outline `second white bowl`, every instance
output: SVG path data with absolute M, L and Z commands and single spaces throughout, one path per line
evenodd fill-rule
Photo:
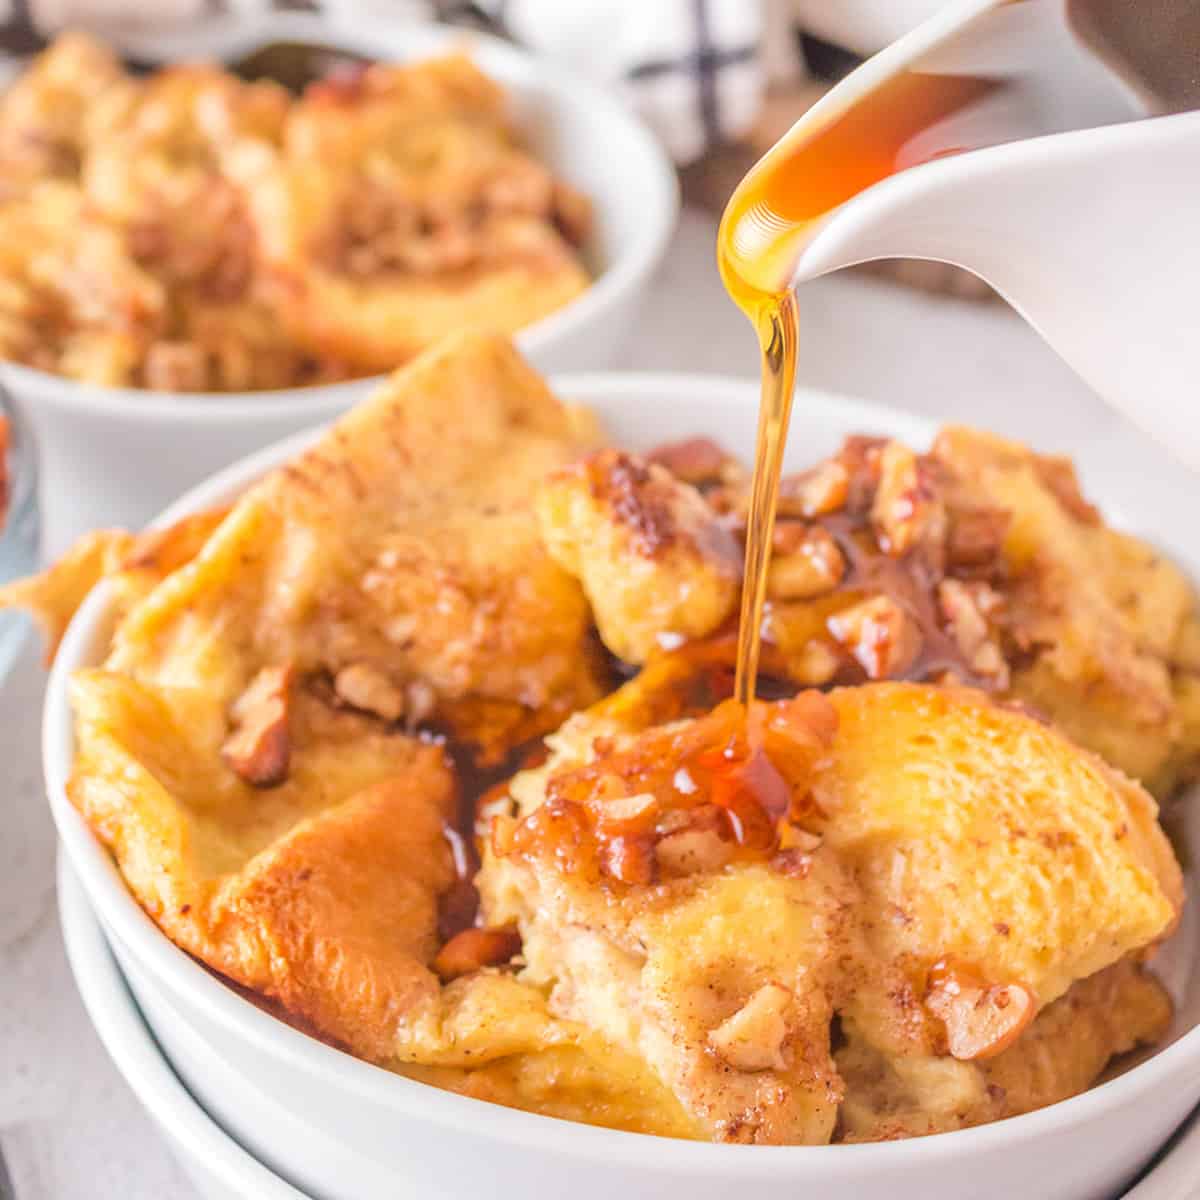
M 497 39 L 448 27 L 293 13 L 263 13 L 205 27 L 173 41 L 161 38 L 133 49 L 165 59 L 236 59 L 258 46 L 281 41 L 318 43 L 389 61 L 420 59 L 454 47 L 464 49 L 509 92 L 519 123 L 537 156 L 592 198 L 597 228 L 585 253 L 594 274 L 592 286 L 565 307 L 520 331 L 515 341 L 541 371 L 607 368 L 634 326 L 648 279 L 662 258 L 676 222 L 679 203 L 675 172 L 657 140 L 639 120 L 611 94 Z M 88 386 L 49 373 L 0 362 L 0 381 L 22 406 L 40 444 L 45 546 L 53 557 L 78 535 L 102 524 L 139 528 L 185 489 L 249 452 L 337 415 L 377 385 L 379 377 L 333 385 L 250 393 L 166 393 Z
M 994 1125 L 905 1142 L 825 1147 L 754 1147 L 699 1144 L 604 1130 L 496 1107 L 397 1077 L 305 1036 L 255 1007 L 172 944 L 134 902 L 110 858 L 65 796 L 74 745 L 66 685 L 71 673 L 102 653 L 111 600 L 103 586 L 89 598 L 66 636 L 49 684 L 44 727 L 45 768 L 50 801 L 67 855 L 100 919 L 148 1022 L 176 1070 L 209 1112 L 258 1158 L 299 1186 L 328 1200 L 374 1200 L 403 1194 L 467 1200 L 522 1194 L 590 1200 L 678 1197 L 690 1200 L 726 1200 L 730 1194 L 752 1194 L 759 1200 L 792 1200 L 805 1193 L 827 1200 L 1010 1200 L 1015 1196 L 1092 1200 L 1113 1194 L 1134 1177 L 1200 1098 L 1200 970 L 1193 953 L 1195 904 L 1161 963 L 1178 1005 L 1171 1041 L 1146 1062 L 1072 1100 Z M 613 375 L 557 379 L 557 394 L 592 405 L 617 443 L 639 449 L 692 434 L 709 434 L 746 459 L 752 451 L 756 387 L 744 381 L 681 376 Z M 930 424 L 887 409 L 801 391 L 788 455 L 793 467 L 833 450 L 846 433 L 868 431 L 928 445 Z M 194 490 L 164 515 L 163 521 L 231 499 L 258 476 L 296 452 L 311 433 L 254 456 Z M 1200 576 L 1185 512 L 1164 530 L 1162 513 L 1133 514 L 1184 565 Z M 1200 861 L 1200 822 L 1191 821 L 1187 834 L 1192 861 Z M 1102 499 L 1102 480 L 1087 480 Z

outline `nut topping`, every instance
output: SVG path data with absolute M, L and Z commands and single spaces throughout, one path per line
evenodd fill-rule
M 871 517 L 881 549 L 893 557 L 903 556 L 923 543 L 940 551 L 946 529 L 946 514 L 944 502 L 933 487 L 914 451 L 896 441 L 890 441 L 880 454 L 880 480 L 871 509 Z
M 272 787 L 286 780 L 290 760 L 289 709 L 293 670 L 290 665 L 263 667 L 230 709 L 235 728 L 222 747 L 222 756 L 227 765 L 244 781 L 256 787 Z
M 938 600 L 941 611 L 965 660 L 976 673 L 1003 688 L 1009 684 L 1008 666 L 989 629 L 987 617 L 998 612 L 1002 606 L 1002 598 L 987 583 L 967 583 L 949 577 L 938 585 Z
M 737 478 L 741 476 L 741 470 L 736 461 L 722 449 L 719 444 L 707 437 L 697 437 L 657 447 L 646 456 L 648 462 L 660 464 L 682 481 L 698 486 L 707 483 L 727 482 L 730 474 Z
M 950 960 L 942 960 L 930 970 L 926 1008 L 945 1023 L 949 1052 L 954 1058 L 965 1061 L 985 1059 L 998 1055 L 1014 1043 L 1036 1014 L 1036 1000 L 1031 990 L 1019 983 L 987 986 L 972 970 Z
M 830 459 L 803 473 L 783 480 L 781 484 L 779 512 L 788 514 L 797 513 L 803 517 L 810 518 L 834 512 L 845 506 L 849 494 L 850 472 L 844 463 L 837 459 Z
M 655 846 L 655 855 L 659 868 L 668 876 L 685 876 L 693 874 L 714 872 L 723 868 L 732 859 L 733 847 L 713 829 L 684 829 L 662 837 Z
M 840 583 L 845 571 L 845 561 L 832 535 L 819 526 L 804 526 L 791 521 L 777 526 L 775 543 L 777 554 L 769 566 L 768 593 L 773 599 L 790 600 L 810 599 L 833 590 Z
M 434 960 L 433 969 L 443 981 L 449 981 L 489 966 L 495 966 L 508 961 L 521 950 L 521 936 L 513 927 L 494 927 L 490 928 L 472 928 L 461 931 L 444 944 Z
M 916 622 L 891 598 L 881 595 L 859 603 L 828 618 L 827 627 L 836 640 L 852 654 L 871 680 L 897 677 L 916 661 L 921 649 L 921 637 Z
M 339 699 L 350 707 L 373 714 L 389 722 L 396 722 L 405 714 L 405 693 L 381 671 L 366 663 L 355 663 L 338 670 L 334 680 L 334 690 Z
M 708 1043 L 713 1052 L 736 1071 L 750 1072 L 786 1068 L 785 1042 L 788 1034 L 787 1015 L 792 1003 L 792 991 L 778 983 L 768 983 L 759 988 L 740 1009 L 709 1034 Z

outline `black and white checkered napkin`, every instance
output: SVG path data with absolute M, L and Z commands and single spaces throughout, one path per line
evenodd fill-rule
M 712 144 L 743 134 L 758 114 L 764 88 L 764 70 L 759 56 L 764 8 L 759 0 L 478 0 L 475 4 L 450 0 L 152 0 L 0 0 L 0 51 L 13 56 L 26 56 L 66 26 L 86 28 L 120 43 L 121 32 L 136 28 L 143 46 L 147 31 L 259 12 L 269 8 L 325 10 L 343 17 L 381 22 L 433 19 L 490 28 L 557 60 L 570 69 L 622 92 L 659 134 L 671 155 L 681 163 L 696 159 Z

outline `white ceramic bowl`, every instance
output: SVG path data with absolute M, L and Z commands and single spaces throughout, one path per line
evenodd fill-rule
M 585 254 L 596 278 L 590 288 L 563 308 L 522 330 L 516 339 L 523 352 L 543 371 L 607 368 L 634 324 L 648 279 L 664 253 L 678 215 L 678 188 L 672 165 L 649 130 L 613 96 L 578 77 L 493 38 L 442 27 L 296 13 L 262 13 L 208 26 L 181 39 L 127 40 L 122 47 L 155 59 L 208 58 L 230 60 L 275 41 L 315 42 L 386 60 L 410 60 L 462 45 L 509 92 L 520 124 L 536 154 L 593 199 L 597 226 Z M 336 415 L 376 385 L 372 380 L 259 393 L 177 394 L 85 386 L 42 371 L 0 363 L 0 379 L 26 411 L 42 449 L 45 541 L 50 554 L 59 553 L 75 536 L 98 525 L 141 526 L 188 487 L 249 452 Z
M 331 1200 L 370 1200 L 402 1194 L 459 1198 L 526 1193 L 583 1200 L 677 1196 L 691 1200 L 717 1200 L 742 1191 L 763 1200 L 791 1200 L 806 1193 L 828 1200 L 1011 1200 L 1015 1196 L 1092 1200 L 1112 1194 L 1137 1173 L 1200 1097 L 1200 972 L 1194 959 L 1193 910 L 1163 961 L 1179 1011 L 1171 1042 L 1146 1062 L 1085 1094 L 1044 1110 L 981 1128 L 905 1142 L 812 1148 L 720 1146 L 673 1141 L 587 1127 L 488 1105 L 399 1078 L 308 1038 L 257 1009 L 169 942 L 132 899 L 109 857 L 66 798 L 64 787 L 74 750 L 66 684 L 73 669 L 95 661 L 106 632 L 111 600 L 103 586 L 87 600 L 67 634 L 49 684 L 44 723 L 44 760 L 50 802 L 67 855 L 102 923 L 147 1020 L 175 1069 L 207 1110 L 261 1160 L 302 1188 Z M 745 381 L 665 375 L 610 375 L 557 379 L 557 393 L 592 405 L 618 443 L 639 448 L 693 433 L 710 433 L 745 457 L 752 451 L 756 388 Z M 795 467 L 833 449 L 845 433 L 867 430 L 927 445 L 932 429 L 926 422 L 881 408 L 802 391 L 798 399 L 789 455 Z M 305 445 L 311 433 L 281 444 L 225 471 L 174 505 L 163 521 L 230 499 L 255 478 Z M 1164 536 L 1161 514 L 1142 513 L 1142 529 L 1152 529 L 1178 559 L 1200 577 L 1185 513 Z M 1188 833 L 1193 861 L 1200 855 L 1200 826 L 1193 820 Z
M 179 1081 L 153 1038 L 113 956 L 101 926 L 66 860 L 60 857 L 58 876 L 59 917 L 67 954 L 78 989 L 94 1025 L 114 1064 L 154 1119 L 175 1156 L 205 1200 L 304 1200 L 303 1195 L 258 1162 L 213 1122 Z M 1125 1196 L 1125 1200 L 1195 1200 L 1194 1184 L 1200 1169 L 1200 1114 L 1193 1114 L 1151 1169 Z
M 262 1166 L 211 1120 L 174 1074 L 146 1025 L 112 955 L 103 932 L 69 866 L 60 855 L 57 892 L 61 928 L 70 966 L 89 1017 L 110 1057 L 166 1139 L 176 1159 L 205 1200 L 304 1200 L 303 1195 Z

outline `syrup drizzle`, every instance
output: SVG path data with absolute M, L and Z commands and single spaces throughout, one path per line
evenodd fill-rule
M 845 103 L 820 104 L 757 164 L 736 189 L 724 213 L 718 235 L 718 265 L 728 293 L 753 324 L 760 342 L 762 386 L 752 493 L 745 543 L 745 570 L 739 629 L 735 697 L 747 710 L 755 698 L 770 551 L 796 371 L 798 335 L 797 297 L 791 283 L 802 251 L 834 210 L 874 184 L 918 163 L 906 151 L 916 136 L 924 134 L 921 161 L 964 150 L 940 124 L 1000 86 L 992 79 L 972 76 L 923 73 L 912 68 L 902 70 Z

